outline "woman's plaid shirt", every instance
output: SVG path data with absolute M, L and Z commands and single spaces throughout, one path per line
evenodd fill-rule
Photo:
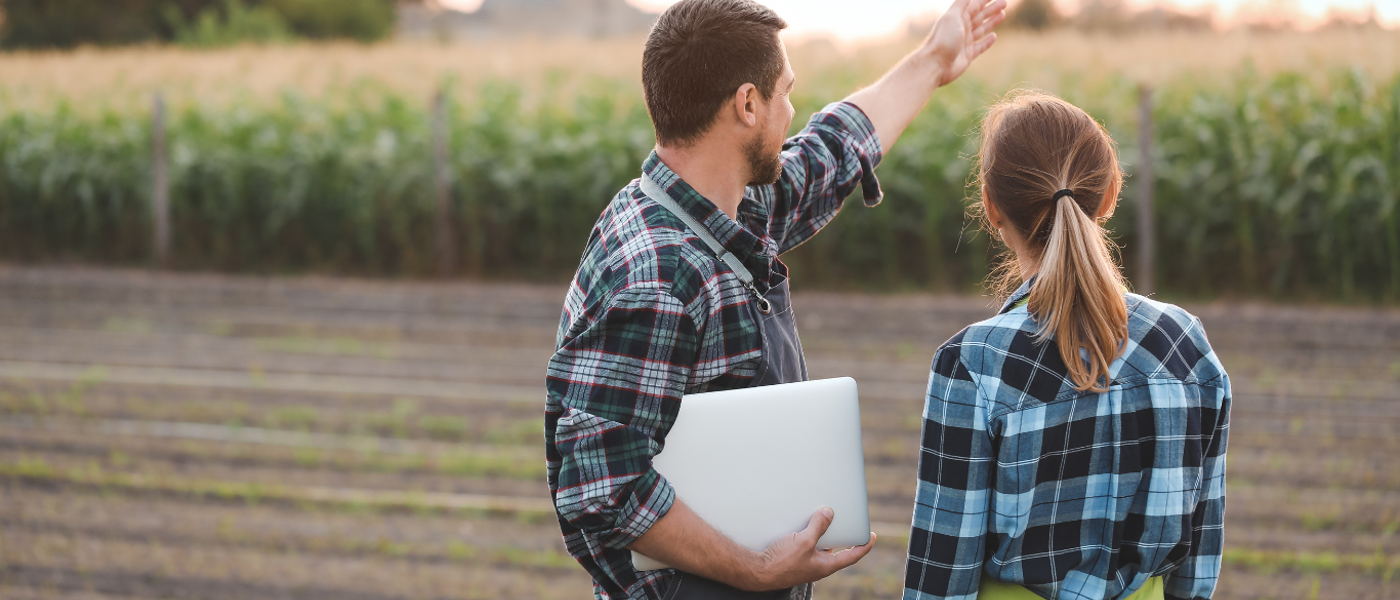
M 1168 599 L 1210 599 L 1220 571 L 1225 493 L 1225 459 L 1231 398 L 1228 377 L 1197 318 L 1177 307 L 1128 293 L 1129 335 L 1122 356 L 1110 365 L 1111 383 L 1108 393 L 1075 392 L 1055 343 L 1035 344 L 1037 327 L 1024 306 L 1015 306 L 1029 291 L 1028 281 L 992 319 L 970 326 L 944 344 L 935 355 L 925 410 L 917 493 L 903 598 L 914 600 L 941 598 L 975 599 L 983 572 L 999 581 L 1023 584 L 1045 598 L 1097 600 L 1126 597 L 1154 576 L 1164 576 Z
M 614 198 L 595 225 L 567 297 L 558 331 L 557 348 L 548 365 L 545 428 L 548 479 L 568 550 L 593 577 L 598 598 L 658 599 L 668 586 L 670 571 L 636 572 L 626 548 L 671 508 L 675 492 L 651 465 L 675 419 L 682 394 L 749 386 L 761 361 L 762 336 L 747 304 L 752 300 L 735 275 L 680 220 L 641 193 L 635 180 Z M 777 185 L 750 187 L 734 221 L 689 186 L 652 154 L 642 168 L 683 208 L 709 229 L 753 273 L 761 292 L 781 281 L 787 269 L 774 257 L 806 241 L 833 218 L 847 196 L 860 186 L 867 205 L 877 204 L 881 196 L 873 172 L 881 157 L 880 143 L 869 120 L 854 104 L 836 103 L 814 115 L 805 129 L 787 141 L 782 154 L 783 173 Z

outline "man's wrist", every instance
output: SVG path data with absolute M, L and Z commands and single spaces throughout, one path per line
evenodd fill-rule
M 743 548 L 742 552 L 737 555 L 739 566 L 736 570 L 738 575 L 733 585 L 741 589 L 752 591 L 763 591 L 769 589 L 771 579 L 765 554 Z
M 928 79 L 932 91 L 947 84 L 943 79 L 943 75 L 946 70 L 945 65 L 932 45 L 924 44 L 909 55 L 906 62 L 914 72 Z
M 944 80 L 944 76 L 947 70 L 947 64 L 935 53 L 931 50 L 927 50 L 924 54 L 921 66 L 932 78 L 934 89 L 942 87 L 950 82 Z

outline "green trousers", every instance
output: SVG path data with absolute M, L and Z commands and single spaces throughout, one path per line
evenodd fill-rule
M 1042 600 L 1040 596 L 1021 585 L 1005 583 L 993 580 L 984 573 L 979 586 L 978 600 Z M 1161 577 L 1152 577 L 1138 590 L 1129 596 L 1127 600 L 1164 600 L 1164 594 L 1163 581 Z

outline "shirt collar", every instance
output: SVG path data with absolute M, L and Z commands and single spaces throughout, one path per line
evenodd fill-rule
M 650 177 L 685 211 L 708 229 L 724 248 L 746 263 L 750 263 L 756 256 L 762 255 L 765 246 L 761 237 L 727 215 L 712 202 L 699 193 L 662 162 L 658 154 L 653 150 L 643 166 L 643 172 Z M 740 207 L 740 217 L 747 210 L 753 210 L 760 207 L 759 203 L 749 196 L 750 191 L 746 188 L 746 196 Z M 764 279 L 759 274 L 755 273 L 755 278 Z
M 1035 281 L 1038 276 L 1038 274 L 1029 278 L 1014 292 L 1008 298 L 998 312 L 998 314 L 1004 314 L 1016 307 L 1019 302 L 1028 296 Z

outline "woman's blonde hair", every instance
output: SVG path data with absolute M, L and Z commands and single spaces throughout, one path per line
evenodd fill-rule
M 1107 131 L 1076 105 L 1043 93 L 1017 92 L 992 107 L 983 122 L 977 178 L 989 200 L 1025 243 L 1023 251 L 1039 272 L 1030 291 L 1028 308 L 1039 326 L 1037 337 L 1041 343 L 1054 339 L 1076 389 L 1101 393 L 1107 389 L 1110 363 L 1116 359 L 1127 336 L 1127 314 L 1124 298 L 1125 284 L 1108 233 L 1101 225 L 1115 209 L 1123 180 L 1115 147 Z M 1003 300 L 1020 285 L 1022 266 L 1015 255 L 1008 251 L 992 275 L 991 284 Z M 983 222 L 989 233 L 996 231 L 984 217 Z M 1080 348 L 1087 352 L 1087 362 L 1081 358 Z

